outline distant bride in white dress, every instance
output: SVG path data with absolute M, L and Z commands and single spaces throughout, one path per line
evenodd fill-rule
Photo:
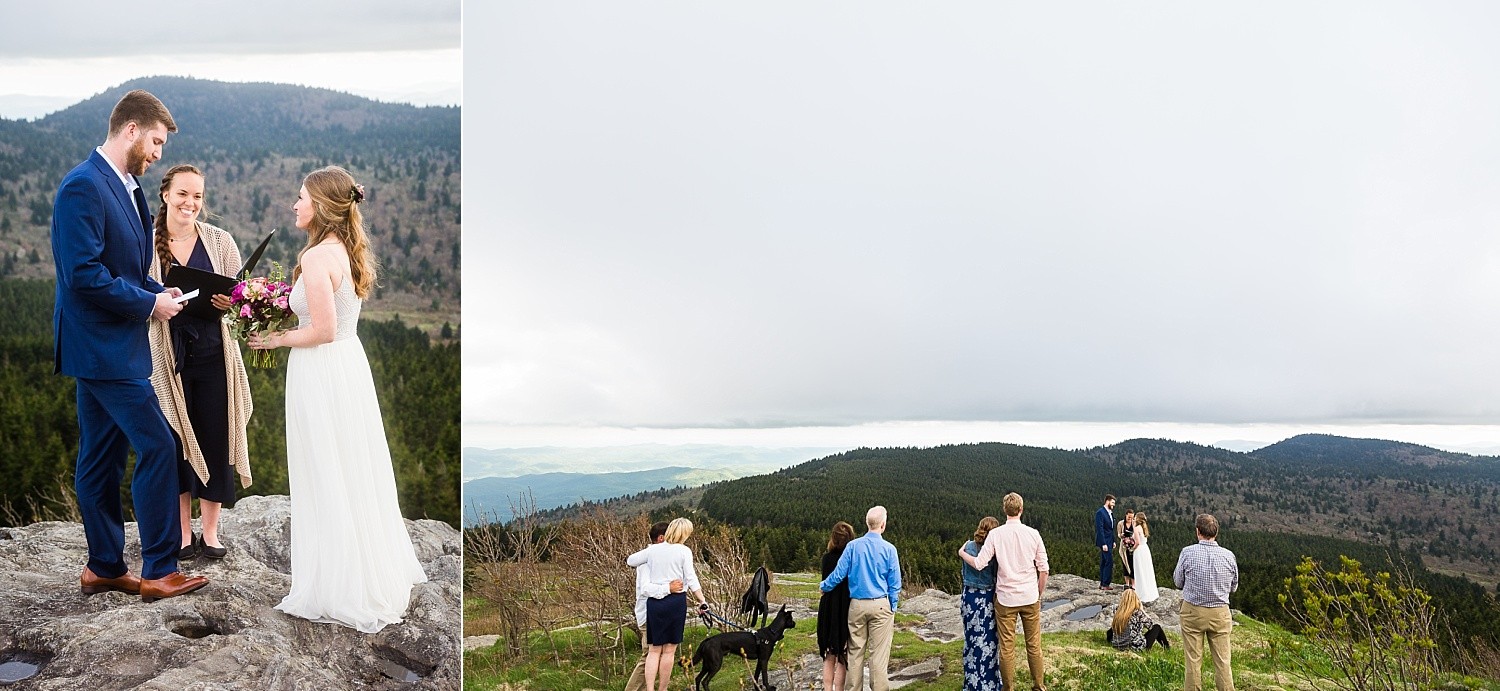
M 286 435 L 291 504 L 291 591 L 276 608 L 288 614 L 319 622 L 338 623 L 371 634 L 404 618 L 413 585 L 427 581 L 400 514 L 391 459 L 369 364 L 355 331 L 363 298 L 368 297 L 375 282 L 375 265 L 358 205 L 364 198 L 363 190 L 346 170 L 333 165 L 308 174 L 294 208 L 297 226 L 310 234 L 294 272 L 290 306 L 300 319 L 298 329 L 254 335 L 247 342 L 254 349 L 289 347 L 286 384 Z
M 1156 581 L 1152 556 L 1149 545 L 1149 528 L 1147 524 L 1147 518 L 1144 513 L 1136 512 L 1136 526 L 1134 535 L 1137 543 L 1134 553 L 1135 590 L 1139 600 L 1143 604 L 1147 604 L 1159 598 L 1159 592 Z

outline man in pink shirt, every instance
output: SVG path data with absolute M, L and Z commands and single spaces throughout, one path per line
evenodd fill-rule
M 984 569 L 992 558 L 997 562 L 998 571 L 996 585 L 996 615 L 1001 656 L 1001 677 L 1005 689 L 1014 689 L 1015 621 L 1020 614 L 1025 641 L 1033 691 L 1044 691 L 1044 661 L 1041 650 L 1040 629 L 1041 594 L 1045 588 L 1049 570 L 1045 546 L 1038 531 L 1022 523 L 1023 497 L 1013 492 L 1004 497 L 1003 506 L 1008 522 L 990 531 L 977 556 L 970 556 L 960 548 L 959 557 L 975 569 Z

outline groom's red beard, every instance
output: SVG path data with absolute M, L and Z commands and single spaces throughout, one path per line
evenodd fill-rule
M 144 175 L 149 165 L 147 158 L 144 138 L 136 139 L 136 143 L 127 151 L 126 162 L 126 172 L 137 176 Z

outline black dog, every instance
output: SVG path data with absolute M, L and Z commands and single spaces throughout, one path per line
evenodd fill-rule
M 782 640 L 786 629 L 796 627 L 793 618 L 784 605 L 769 626 L 752 633 L 747 631 L 722 633 L 707 638 L 698 646 L 693 658 L 693 664 L 700 667 L 695 678 L 695 690 L 708 691 L 710 682 L 720 669 L 727 654 L 734 654 L 758 662 L 752 680 L 761 690 L 774 691 L 775 687 L 769 684 L 768 666 L 776 644 Z
M 770 577 L 766 568 L 763 564 L 755 571 L 750 585 L 741 600 L 740 613 L 750 615 L 749 619 L 745 622 L 747 626 L 763 626 L 765 618 L 769 615 L 769 606 L 767 601 Z M 756 624 L 759 618 L 761 624 Z

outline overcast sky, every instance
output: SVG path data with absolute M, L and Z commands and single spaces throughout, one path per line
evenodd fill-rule
M 1500 238 L 1500 44 L 1492 39 L 1500 7 L 1491 3 L 798 3 L 469 3 L 466 14 L 466 173 L 464 413 L 466 446 L 510 446 L 516 435 L 562 442 L 589 429 L 833 429 L 914 421 L 1004 421 L 1315 425 L 1458 425 L 1490 431 L 1500 419 Z
M 130 6 L 100 0 L 72 0 L 49 3 L 5 3 L 0 9 L 0 118 L 33 118 L 63 108 L 133 78 L 160 75 L 187 76 L 225 81 L 264 81 L 330 88 L 381 100 L 426 105 L 458 105 L 462 99 L 461 4 L 459 0 L 261 0 L 250 2 L 197 2 L 168 7 Z

